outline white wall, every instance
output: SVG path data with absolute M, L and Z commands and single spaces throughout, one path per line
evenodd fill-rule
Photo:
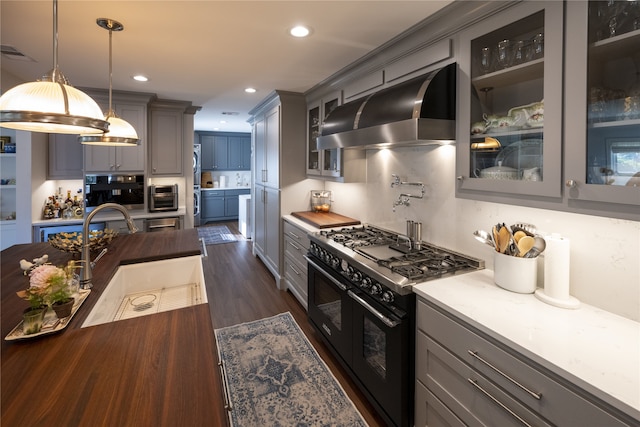
M 355 184 L 326 183 L 325 188 L 334 192 L 333 211 L 403 233 L 408 219 L 423 222 L 423 240 L 485 260 L 487 268 L 493 269 L 493 253 L 491 248 L 476 241 L 472 234 L 475 229 L 489 230 L 497 223 L 527 222 L 536 225 L 542 233 L 559 233 L 571 240 L 570 293 L 583 302 L 640 322 L 640 222 L 499 204 L 455 198 L 455 146 L 419 147 L 367 152 L 367 183 Z M 392 173 L 399 174 L 402 180 L 408 182 L 418 181 L 425 184 L 426 193 L 424 199 L 410 198 L 410 207 L 398 206 L 393 212 L 392 205 L 401 192 L 416 192 L 417 187 L 391 188 Z

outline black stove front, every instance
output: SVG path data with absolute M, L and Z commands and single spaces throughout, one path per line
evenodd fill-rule
M 396 233 L 369 225 L 323 231 L 310 235 L 310 247 L 308 255 L 308 308 L 310 321 L 336 356 L 389 425 L 405 427 L 413 425 L 415 326 L 415 295 L 411 289 L 414 284 L 484 267 L 484 263 L 446 249 L 423 243 L 418 250 L 405 245 L 407 240 Z
M 371 403 L 390 426 L 408 427 L 413 425 L 415 326 L 415 294 L 395 296 L 392 304 L 385 303 L 375 283 L 365 288 L 356 286 L 345 270 L 343 275 L 314 255 L 308 254 L 309 320 L 334 355 L 347 371 Z M 350 273 L 356 276 L 360 273 L 351 269 Z

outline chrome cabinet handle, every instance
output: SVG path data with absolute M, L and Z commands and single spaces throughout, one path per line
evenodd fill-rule
M 518 387 L 526 392 L 537 400 L 541 400 L 542 396 L 542 393 L 532 391 L 512 378 L 508 375 L 481 357 L 477 352 L 471 350 L 467 350 L 470 355 L 486 365 L 506 379 Z
M 207 258 L 208 256 L 208 255 L 205 243 L 203 238 L 199 238 L 198 241 L 199 239 L 202 249 L 202 253 L 201 257 L 203 258 Z
M 391 319 L 381 313 L 373 307 L 370 304 L 350 290 L 347 291 L 348 295 L 365 308 L 371 313 L 379 319 L 386 325 L 391 328 L 392 328 L 400 324 L 400 321 L 394 320 Z
M 565 182 L 566 187 L 571 188 L 575 188 L 577 185 L 577 181 L 570 179 Z
M 504 410 L 511 415 L 525 426 L 530 427 L 534 427 L 527 422 L 518 415 L 512 410 L 505 405 L 505 404 L 501 402 L 478 384 L 477 381 L 470 378 L 468 378 L 469 383 L 470 383 L 477 389 L 499 406 Z
M 298 240 L 300 240 L 300 236 L 299 236 L 293 232 L 289 231 L 288 234 L 292 237 Z
M 321 267 L 309 258 L 306 256 L 303 257 L 307 260 L 307 262 L 317 269 L 319 273 L 320 273 L 326 278 L 336 285 L 337 286 L 342 290 L 345 291 L 347 290 L 347 286 L 337 280 L 331 276 L 323 272 L 322 267 Z
M 288 242 L 290 246 L 291 246 L 298 251 L 300 251 L 300 247 L 298 246 L 294 243 L 289 241 L 290 242 Z
M 298 271 L 297 271 L 295 267 L 292 266 L 294 265 L 289 264 L 290 269 L 298 276 L 299 276 L 302 274 Z

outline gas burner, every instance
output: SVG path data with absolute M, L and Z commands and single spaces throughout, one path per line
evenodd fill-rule
M 319 257 L 332 267 L 342 272 L 341 267 L 347 263 L 349 268 L 361 271 L 371 279 L 365 280 L 359 276 L 355 283 L 368 284 L 372 281 L 401 294 L 411 292 L 411 285 L 438 278 L 484 268 L 484 262 L 422 241 L 421 249 L 411 249 L 398 240 L 400 234 L 365 224 L 361 226 L 346 227 L 332 230 L 322 230 L 311 237 L 315 252 L 320 253 Z

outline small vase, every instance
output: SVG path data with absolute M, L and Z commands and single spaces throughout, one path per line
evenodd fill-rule
M 29 308 L 23 311 L 23 334 L 28 335 L 38 333 L 42 329 L 44 318 L 47 308 L 45 307 L 38 308 Z
M 75 301 L 74 298 L 68 298 L 61 301 L 57 301 L 52 304 L 52 308 L 55 312 L 59 320 L 67 317 L 71 315 L 72 309 Z

